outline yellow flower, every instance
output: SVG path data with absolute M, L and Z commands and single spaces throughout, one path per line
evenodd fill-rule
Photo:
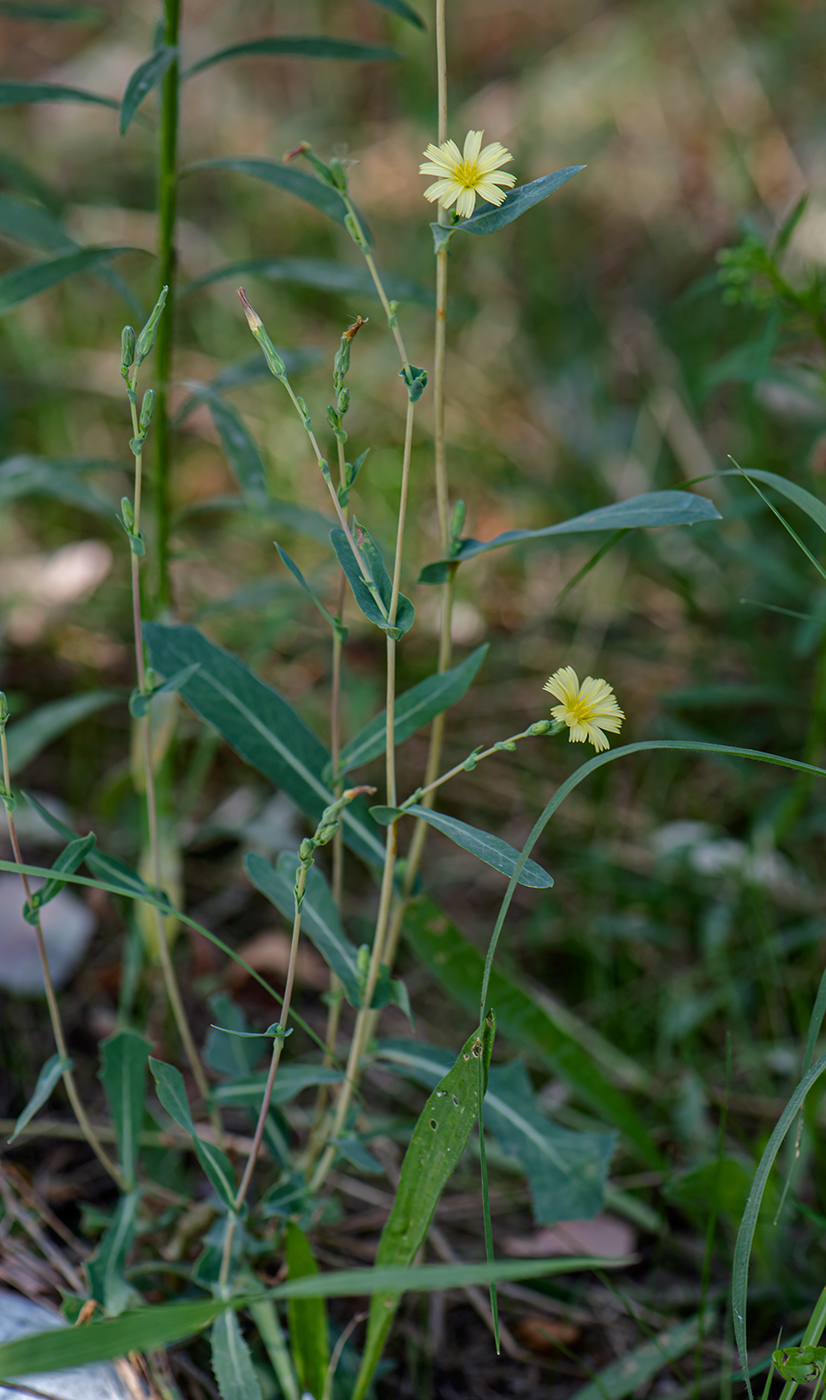
M 503 202 L 506 193 L 497 186 L 509 187 L 515 184 L 514 175 L 497 168 L 513 160 L 511 153 L 497 141 L 481 149 L 483 131 L 468 131 L 462 153 L 453 140 L 447 140 L 441 146 L 429 145 L 424 153 L 426 159 L 419 167 L 420 174 L 437 176 L 436 181 L 425 190 L 425 197 L 432 202 L 437 200 L 446 209 L 455 204 L 458 215 L 462 218 L 470 217 L 474 211 L 477 193 L 482 200 L 496 206 Z
M 557 671 L 542 687 L 562 702 L 550 710 L 553 718 L 568 725 L 570 742 L 590 742 L 598 753 L 607 749 L 609 745 L 604 732 L 619 733 L 625 715 L 617 703 L 612 687 L 604 680 L 587 677 L 580 686 L 575 670 L 569 665 Z

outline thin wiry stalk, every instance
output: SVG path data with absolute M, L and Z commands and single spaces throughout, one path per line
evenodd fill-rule
M 63 1079 L 69 1100 L 85 1139 L 103 1167 L 122 1191 L 126 1190 L 126 1184 L 119 1170 L 103 1147 L 86 1113 L 78 1092 L 72 1071 L 64 1068 Z M 39 918 L 34 925 L 43 977 L 45 994 L 56 1046 L 61 1061 L 67 1062 L 69 1057 L 60 1011 L 51 976 L 41 924 Z M 19 865 L 23 864 L 11 802 L 10 770 L 4 721 L 0 726 L 0 742 L 4 787 L 7 798 L 5 806 L 10 841 L 15 860 Z M 21 878 L 27 901 L 31 902 L 32 892 L 27 875 L 21 871 Z
M 176 268 L 175 232 L 178 182 L 177 159 L 180 69 L 176 58 L 162 78 L 158 170 L 159 235 L 158 240 L 159 286 L 169 288 L 167 310 L 159 325 L 156 344 L 158 384 L 155 418 L 155 499 L 157 570 L 156 595 L 158 607 L 165 608 L 170 602 L 169 557 L 170 484 L 171 463 L 170 428 L 167 397 L 172 365 Z M 182 0 L 165 0 L 164 42 L 171 47 L 178 46 Z

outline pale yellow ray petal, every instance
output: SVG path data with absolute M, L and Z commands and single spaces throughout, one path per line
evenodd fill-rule
M 465 139 L 463 153 L 464 160 L 470 164 L 475 163 L 480 153 L 483 131 L 469 131 Z

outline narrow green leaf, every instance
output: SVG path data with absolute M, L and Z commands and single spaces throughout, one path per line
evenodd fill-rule
M 475 679 L 488 650 L 488 644 L 483 644 L 475 650 L 460 664 L 444 672 L 433 674 L 396 698 L 394 720 L 394 737 L 397 746 L 443 711 L 461 699 Z M 340 758 L 339 773 L 342 774 L 371 761 L 386 751 L 386 710 L 383 710 L 344 747 Z
M 23 917 L 34 926 L 38 921 L 40 910 L 54 899 L 64 887 L 66 882 L 65 876 L 74 873 L 86 859 L 97 842 L 93 832 L 86 836 L 73 838 L 53 863 L 49 877 L 41 888 L 34 892 L 23 908 Z
M 306 286 L 335 294 L 373 298 L 379 296 L 372 278 L 366 267 L 350 266 L 330 260 L 296 257 L 273 259 L 261 258 L 247 259 L 224 265 L 191 281 L 182 288 L 179 297 L 185 297 L 220 280 L 258 276 L 267 281 Z M 434 301 L 431 289 L 409 279 L 390 276 L 383 279 L 387 297 L 402 302 L 408 302 L 430 309 Z
M 118 110 L 120 105 L 116 100 L 64 85 L 10 80 L 2 80 L 0 84 L 0 106 L 48 102 L 77 102 L 101 105 Z
M 275 1104 L 281 1104 L 293 1101 L 303 1090 L 323 1084 L 340 1083 L 344 1077 L 341 1071 L 324 1065 L 280 1064 L 274 1083 L 271 1102 Z M 267 1078 L 266 1071 L 259 1074 L 250 1074 L 218 1085 L 213 1088 L 211 1097 L 216 1103 L 250 1107 L 255 1109 L 260 1107 Z
M 329 1348 L 327 1334 L 327 1310 L 324 1298 L 292 1298 L 288 1300 L 288 1314 L 289 1332 L 300 1390 L 321 1397 L 329 1363 Z M 289 1281 L 319 1275 L 319 1270 L 306 1235 L 294 1222 L 290 1221 L 287 1226 L 285 1252 Z
M 111 1118 L 115 1130 L 123 1175 L 128 1187 L 134 1186 L 138 1154 L 138 1143 L 143 1117 L 146 1064 L 152 1045 L 133 1030 L 123 1030 L 103 1042 L 101 1079 L 104 1085 Z
M 361 1007 L 361 991 L 356 950 L 347 937 L 325 878 L 314 866 L 308 873 L 302 913 L 302 929 L 340 980 L 350 1004 L 356 1008 Z M 277 907 L 288 923 L 292 924 L 295 908 L 294 890 L 299 858 L 294 852 L 282 852 L 275 868 L 259 854 L 246 853 L 243 863 L 246 874 L 256 888 Z
M 46 704 L 19 720 L 9 724 L 8 731 L 9 762 L 12 775 L 18 773 L 46 747 L 83 719 L 112 704 L 123 700 L 122 693 L 110 690 L 100 690 L 89 692 Z
M 426 25 L 417 12 L 406 0 L 372 0 L 372 2 L 387 10 L 404 18 L 416 27 L 422 30 L 426 30 Z
M 248 1076 L 260 1059 L 264 1048 L 260 1039 L 251 1042 L 243 1037 L 249 1026 L 243 1008 L 238 1005 L 225 993 L 216 993 L 208 998 L 211 1013 L 219 1024 L 210 1026 L 205 1042 L 204 1055 L 208 1065 L 219 1073 L 232 1076 Z
M 304 171 L 278 162 L 251 158 L 213 158 L 197 162 L 183 169 L 181 175 L 187 175 L 207 170 L 223 170 L 246 175 L 276 186 L 303 200 L 342 225 L 348 210 L 338 192 Z M 369 241 L 373 241 L 363 219 L 359 214 L 359 221 Z
M 574 1088 L 589 1105 L 631 1140 L 644 1160 L 655 1169 L 662 1167 L 662 1160 L 645 1126 L 638 1118 L 626 1095 L 609 1082 L 575 1038 L 553 1022 L 547 1012 L 511 979 L 494 968 L 490 977 L 489 1000 L 495 1006 L 499 1031 Z M 484 970 L 484 957 L 433 902 L 423 897 L 410 905 L 404 921 L 404 935 L 416 955 L 464 1010 L 476 1012 Z
M 268 36 L 227 47 L 201 59 L 182 74 L 182 81 L 219 63 L 239 58 L 275 56 L 280 57 L 298 57 L 369 62 L 399 61 L 404 57 L 399 51 L 388 47 L 357 43 L 349 40 L 319 36 Z
M 0 195 L 0 231 L 20 243 L 50 251 L 76 247 L 74 240 L 67 234 L 53 214 L 46 208 L 29 200 L 7 195 Z
M 129 706 L 130 714 L 135 718 L 140 718 L 148 713 L 152 702 L 157 696 L 165 694 L 178 693 L 198 668 L 198 663 L 194 663 L 181 669 L 162 683 L 153 687 L 150 692 L 141 692 L 135 689 L 130 697 Z
M 128 81 L 121 104 L 120 113 L 120 134 L 124 135 L 140 105 L 153 89 L 159 85 L 164 75 L 177 57 L 177 47 L 162 44 L 134 70 Z
M 278 691 L 262 682 L 238 659 L 210 641 L 194 627 L 147 624 L 144 632 L 154 670 L 170 675 L 184 665 L 200 661 L 200 668 L 180 692 L 188 705 L 208 723 L 214 726 L 242 757 L 278 787 L 283 789 L 314 821 L 335 798 L 321 777 L 330 753 Z M 372 864 L 384 864 L 384 848 L 367 813 L 366 803 L 360 797 L 342 812 L 342 829 L 345 843 Z
M 267 1293 L 233 1298 L 228 1303 L 215 1298 L 136 1309 L 116 1319 L 96 1320 L 83 1327 L 48 1331 L 0 1346 L 0 1379 L 6 1380 L 35 1371 L 44 1372 L 116 1358 L 132 1351 L 154 1351 L 186 1338 L 208 1326 L 226 1307 L 235 1310 L 256 1304 L 259 1300 L 295 1297 L 357 1297 L 386 1290 L 423 1292 L 488 1284 L 493 1280 L 515 1281 L 593 1269 L 608 1269 L 623 1266 L 630 1261 L 614 1258 L 560 1257 L 498 1261 L 495 1265 L 468 1263 L 410 1268 L 353 1269 L 316 1275 L 281 1284 Z
M 183 1077 L 175 1067 L 150 1057 L 149 1068 L 155 1080 L 158 1098 L 162 1105 L 177 1124 L 190 1134 L 196 1154 L 201 1165 L 223 1203 L 231 1210 L 234 1206 L 235 1192 L 235 1175 L 231 1164 L 223 1152 L 197 1135 L 186 1094 Z
M 516 868 L 520 853 L 501 839 L 440 812 L 415 804 L 406 809 L 409 814 L 420 818 L 447 836 L 459 846 L 501 873 L 511 877 Z M 549 888 L 553 886 L 553 878 L 534 861 L 526 861 L 518 874 L 518 883 L 533 888 Z
M 64 201 L 59 194 L 44 182 L 37 173 L 7 151 L 0 151 L 0 182 L 7 186 L 21 190 L 31 198 L 41 203 L 56 215 L 63 206 Z
M 248 502 L 257 506 L 266 502 L 268 493 L 265 467 L 257 446 L 236 408 L 211 386 L 193 381 L 184 382 L 194 397 L 207 405 L 220 438 L 225 455 L 243 495 Z
M 31 0 L 0 0 L 0 16 L 27 21 L 40 20 L 48 22 L 61 22 L 77 24 L 101 24 L 105 18 L 104 12 L 96 6 L 68 4 L 31 3 Z
M 355 527 L 359 550 L 370 572 L 380 600 L 380 605 L 366 583 L 349 542 L 343 530 L 336 528 L 331 531 L 330 538 L 337 556 L 350 584 L 357 605 L 368 620 L 397 640 L 407 632 L 413 624 L 415 613 L 413 605 L 404 594 L 399 592 L 396 619 L 392 628 L 387 621 L 392 594 L 392 583 L 379 549 L 367 531 L 356 522 Z
M 49 1058 L 42 1067 L 33 1092 L 29 1101 L 17 1120 L 13 1134 L 8 1140 L 9 1144 L 13 1143 L 22 1130 L 48 1100 L 64 1073 L 72 1068 L 73 1062 L 69 1059 L 63 1060 L 57 1052 Z
M 719 475 L 728 476 L 747 476 L 772 487 L 802 510 L 826 533 L 826 504 L 807 490 L 775 473 L 750 468 L 742 472 L 737 470 L 725 470 Z
M 490 1072 L 484 1104 L 485 1124 L 490 1127 L 503 1150 L 520 1162 L 529 1180 L 536 1222 L 545 1225 L 572 1219 L 590 1218 L 602 1208 L 606 1176 L 615 1144 L 614 1132 L 573 1132 L 552 1124 L 535 1100 L 524 1065 L 517 1061 L 505 1066 L 494 1066 Z M 388 1040 L 379 1045 L 379 1056 L 429 1088 L 434 1085 L 447 1068 L 447 1052 L 416 1041 Z
M 112 518 L 116 510 L 115 502 L 97 494 L 88 487 L 81 474 L 89 470 L 107 468 L 122 471 L 122 463 L 104 459 L 78 458 L 48 458 L 27 454 L 19 454 L 0 462 L 0 506 L 4 506 L 20 498 L 32 495 L 48 496 L 99 514 Z
M 212 1368 L 222 1400 L 261 1400 L 261 1390 L 254 1368 L 249 1348 L 243 1336 L 235 1312 L 226 1309 L 213 1323 L 210 1336 Z
M 543 200 L 586 167 L 581 165 L 564 168 L 512 189 L 498 207 L 483 206 L 469 218 L 450 227 L 450 232 L 464 231 L 479 235 L 492 233 L 497 231 L 519 217 L 534 205 Z
M 292 1360 L 275 1304 L 270 1299 L 250 1305 L 250 1312 L 282 1390 L 285 1400 L 300 1400 L 297 1380 Z
M 690 525 L 703 521 L 721 519 L 719 513 L 711 501 L 694 493 L 678 491 L 661 491 L 648 493 L 588 512 L 564 522 L 534 530 L 509 530 L 485 542 L 472 539 L 463 539 L 453 559 L 440 561 L 423 569 L 420 582 L 440 582 L 448 564 L 465 561 L 477 555 L 515 543 L 565 535 L 635 528 L 652 528 L 670 525 Z
M 646 1386 L 673 1361 L 685 1355 L 698 1343 L 700 1318 L 696 1316 L 688 1321 L 679 1323 L 642 1343 L 600 1370 L 589 1383 L 575 1393 L 573 1400 L 621 1400 Z M 715 1315 L 711 1312 L 704 1322 L 704 1332 Z
M 341 626 L 331 615 L 321 602 L 314 590 L 308 583 L 299 568 L 288 554 L 276 540 L 275 546 L 280 558 L 302 588 L 312 600 L 318 610 L 331 626 L 335 629 Z
M 456 1061 L 430 1095 L 415 1126 L 405 1157 L 391 1213 L 380 1238 L 376 1256 L 376 1267 L 410 1268 L 424 1241 L 442 1191 L 461 1158 L 477 1118 L 488 1075 L 494 1036 L 494 1024 L 492 1015 L 468 1038 Z M 374 1293 L 371 1300 L 365 1348 L 352 1400 L 364 1400 L 391 1328 L 400 1295 L 390 1290 Z M 483 1073 L 479 1073 L 480 1057 Z
M 133 1243 L 137 1228 L 140 1197 L 139 1192 L 131 1191 L 120 1198 L 112 1220 L 104 1234 L 94 1255 L 86 1264 L 91 1294 L 110 1317 L 116 1317 L 125 1311 L 135 1296 L 135 1291 L 130 1283 L 124 1278 L 124 1269 L 128 1253 Z
M 129 247 L 101 247 L 97 248 L 81 248 L 44 261 L 13 270 L 0 278 L 0 314 L 4 314 L 34 296 L 47 290 L 69 277 L 82 272 L 98 270 L 112 258 L 128 252 L 143 251 Z

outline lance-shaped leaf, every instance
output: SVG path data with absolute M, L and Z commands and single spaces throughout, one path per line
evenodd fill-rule
M 347 629 L 335 618 L 329 612 L 322 603 L 313 589 L 306 580 L 302 572 L 285 550 L 275 541 L 275 546 L 281 560 L 292 574 L 306 594 L 311 598 L 317 609 L 334 630 L 342 635 L 342 639 L 346 639 Z
M 401 638 L 413 624 L 415 613 L 413 605 L 404 594 L 399 593 L 394 626 L 389 625 L 388 615 L 392 594 L 392 583 L 379 549 L 367 531 L 356 522 L 356 537 L 359 549 L 370 573 L 378 595 L 379 602 L 367 584 L 344 531 L 338 528 L 331 531 L 330 538 L 339 561 L 350 583 L 356 601 L 364 616 L 395 640 Z
M 432 1092 L 416 1124 L 403 1163 L 392 1211 L 383 1231 L 376 1254 L 376 1267 L 410 1267 L 423 1243 L 444 1186 L 460 1160 L 480 1111 L 480 1095 L 486 1086 L 494 1035 L 492 1015 L 466 1042 L 455 1063 Z M 353 1400 L 363 1400 L 387 1339 L 400 1296 L 389 1291 L 375 1294 L 371 1300 L 364 1354 L 353 1394 Z
M 309 817 L 317 821 L 322 811 L 336 799 L 321 777 L 330 753 L 289 704 L 276 690 L 260 680 L 237 658 L 211 642 L 194 627 L 147 624 L 144 632 L 154 669 L 165 675 L 197 661 L 201 667 L 180 691 L 184 699 L 201 718 L 215 727 L 242 757 L 278 787 L 286 791 Z M 344 809 L 341 820 L 344 841 L 367 861 L 380 865 L 384 862 L 384 847 L 368 815 L 366 803 L 360 797 Z
M 10 80 L 2 80 L 0 84 L 0 106 L 48 102 L 73 102 L 88 103 L 105 106 L 117 110 L 121 104 L 110 98 L 64 85 Z
M 231 1210 L 234 1206 L 235 1192 L 235 1178 L 232 1166 L 225 1154 L 215 1146 L 201 1139 L 197 1134 L 186 1094 L 183 1076 L 175 1067 L 150 1057 L 149 1068 L 155 1080 L 158 1098 L 164 1108 L 178 1125 L 191 1136 L 196 1154 L 201 1165 L 223 1203 Z
M 394 720 L 394 737 L 397 746 L 443 711 L 457 702 L 467 691 L 477 675 L 488 649 L 488 644 L 483 644 L 458 665 L 442 673 L 435 673 L 396 698 Z M 369 762 L 386 751 L 386 709 L 378 715 L 347 744 L 341 753 L 339 772 L 344 773 Z
M 61 878 L 62 874 L 73 874 L 85 860 L 97 842 L 93 833 L 89 833 L 86 837 L 75 837 L 58 856 L 52 866 L 52 873 L 40 889 L 32 892 L 31 898 L 27 900 L 23 908 L 23 918 L 32 925 L 38 924 L 41 909 L 53 900 L 65 886 L 66 880 Z
M 121 1197 L 112 1220 L 106 1230 L 94 1255 L 86 1264 L 91 1294 L 109 1316 L 115 1317 L 122 1313 L 134 1299 L 136 1292 L 124 1276 L 124 1266 L 136 1233 L 140 1192 L 131 1191 Z
M 80 474 L 83 470 L 100 464 L 82 459 L 49 459 L 27 454 L 19 454 L 0 463 L 0 507 L 18 499 L 34 496 L 42 496 L 60 501 L 104 517 L 111 521 L 116 514 L 116 503 L 92 490 Z
M 224 170 L 246 175 L 274 185 L 305 201 L 331 218 L 343 224 L 348 211 L 339 193 L 303 170 L 278 162 L 252 158 L 212 158 L 197 162 L 183 169 L 181 175 L 187 175 L 206 170 Z M 359 214 L 359 222 L 369 242 L 374 241 L 363 219 Z
M 87 867 L 101 880 L 114 887 L 115 891 L 131 898 L 149 898 L 153 903 L 157 903 L 158 898 L 170 908 L 169 903 L 163 893 L 151 890 L 136 871 L 118 857 L 112 856 L 94 847 L 85 856 Z M 73 839 L 76 833 L 44 806 L 30 793 L 26 793 L 26 800 L 35 808 L 46 823 L 54 830 L 68 839 Z
M 373 3 L 407 20 L 419 29 L 426 30 L 426 25 L 417 12 L 406 0 L 372 0 Z
M 640 1121 L 627 1095 L 610 1082 L 572 1033 L 552 1020 L 549 1014 L 524 989 L 493 966 L 488 990 L 491 1004 L 495 1005 L 499 1031 L 570 1085 L 603 1118 L 620 1129 L 649 1165 L 661 1170 L 663 1162 L 644 1124 Z M 414 953 L 460 1006 L 471 1012 L 478 1011 L 484 968 L 484 956 L 430 899 L 420 898 L 409 906 L 403 926 L 404 935 Z
M 164 694 L 178 693 L 198 668 L 197 662 L 183 668 L 164 682 L 153 687 L 151 691 L 143 692 L 136 689 L 131 695 L 129 703 L 130 714 L 135 718 L 140 718 L 148 713 L 152 701 L 157 696 Z
M 259 505 L 266 501 L 267 495 L 266 471 L 258 447 L 236 408 L 211 386 L 192 381 L 184 381 L 194 398 L 207 404 L 220 438 L 225 455 L 241 490 L 248 502 Z
M 354 42 L 346 39 L 330 38 L 322 36 L 267 36 L 229 46 L 203 58 L 182 73 L 182 81 L 219 63 L 239 58 L 258 57 L 295 57 L 373 62 L 400 61 L 403 56 L 398 50 L 387 47 Z
M 296 257 L 273 259 L 262 258 L 246 259 L 224 265 L 186 284 L 178 295 L 184 297 L 220 280 L 246 278 L 252 275 L 260 277 L 267 281 L 305 286 L 340 295 L 356 295 L 373 299 L 379 296 L 372 278 L 365 266 L 351 266 L 325 259 Z M 391 299 L 431 308 L 434 300 L 432 291 L 421 284 L 405 278 L 391 276 L 383 279 L 386 295 Z
M 104 1086 L 117 1141 L 123 1175 L 128 1187 L 134 1187 L 138 1154 L 139 1136 L 143 1116 L 146 1064 L 151 1048 L 151 1044 L 133 1030 L 123 1030 L 108 1039 L 102 1044 L 102 1068 L 100 1076 Z
M 212 1368 L 222 1400 L 261 1400 L 261 1391 L 249 1348 L 243 1336 L 235 1312 L 227 1310 L 218 1317 L 213 1324 L 210 1335 Z
M 260 1059 L 264 1048 L 262 1040 L 257 1038 L 247 1038 L 248 1024 L 243 1008 L 238 1005 L 225 993 L 218 993 L 209 997 L 210 1010 L 217 1023 L 210 1026 L 205 1042 L 204 1055 L 208 1064 L 219 1073 L 234 1076 L 248 1076 Z
M 405 813 L 419 817 L 446 835 L 458 845 L 501 873 L 511 877 L 522 854 L 501 839 L 447 815 L 414 803 L 405 809 L 378 806 L 371 808 L 371 814 L 382 825 L 388 825 Z M 518 883 L 533 888 L 549 888 L 553 886 L 553 878 L 535 862 L 528 860 L 520 874 Z
M 802 510 L 826 533 L 826 504 L 810 492 L 791 481 L 775 473 L 750 468 L 742 472 L 735 469 L 723 471 L 720 475 L 752 478 L 772 487 Z
M 60 195 L 41 179 L 39 175 L 7 151 L 0 151 L 0 179 L 4 184 L 22 191 L 55 213 L 59 212 L 65 202 Z
M 43 706 L 10 725 L 8 729 L 8 743 L 10 768 L 12 775 L 19 772 L 48 745 L 86 717 L 116 702 L 123 702 L 123 693 L 111 690 L 97 690 L 55 701 Z M 70 836 L 74 839 L 75 833 L 71 831 Z
M 488 541 L 480 541 L 468 538 L 461 541 L 451 561 L 443 560 L 425 567 L 418 580 L 423 583 L 439 583 L 448 576 L 449 564 L 466 561 L 480 554 L 514 544 L 553 537 L 602 531 L 614 531 L 635 528 L 654 528 L 670 525 L 689 525 L 722 518 L 711 501 L 694 493 L 668 490 L 643 494 L 608 506 L 602 507 L 557 524 L 533 530 L 512 530 L 504 532 Z
M 322 1395 L 329 1361 L 329 1348 L 327 1332 L 327 1308 L 324 1298 L 292 1298 L 288 1300 L 288 1313 L 289 1331 L 299 1384 L 302 1392 L 317 1396 Z M 289 1280 L 317 1276 L 320 1272 L 306 1234 L 291 1220 L 286 1227 L 286 1260 Z
M 513 189 L 506 196 L 501 205 L 492 207 L 484 205 L 468 219 L 448 227 L 450 232 L 464 231 L 478 235 L 496 232 L 514 220 L 562 186 L 585 167 L 580 165 L 561 169 Z
M 72 1069 L 73 1062 L 69 1059 L 62 1059 L 58 1052 L 47 1060 L 41 1070 L 31 1097 L 16 1122 L 13 1134 L 8 1140 L 11 1145 L 17 1137 L 42 1106 L 46 1103 L 65 1072 Z
M 152 90 L 159 85 L 164 75 L 177 57 L 177 47 L 161 44 L 153 53 L 136 68 L 130 77 L 122 100 L 120 114 L 120 134 L 124 135 L 140 105 Z
M 110 259 L 128 252 L 143 251 L 129 247 L 99 247 L 95 248 L 81 248 L 38 263 L 31 264 L 8 273 L 0 279 L 0 314 L 5 313 L 34 296 L 81 272 L 100 270 Z
M 23 244 L 51 251 L 60 249 L 65 250 L 76 246 L 73 239 L 68 235 L 50 210 L 29 200 L 3 194 L 0 198 L 0 232 Z
M 524 1065 L 518 1061 L 506 1066 L 494 1066 L 490 1072 L 484 1104 L 485 1126 L 491 1128 L 503 1151 L 520 1162 L 529 1180 L 536 1222 L 547 1225 L 566 1220 L 590 1218 L 602 1208 L 606 1175 L 616 1140 L 614 1132 L 572 1132 L 551 1123 L 534 1098 Z M 380 1044 L 378 1058 L 431 1089 L 449 1066 L 450 1056 L 443 1050 L 414 1041 L 391 1039 Z
M 341 1082 L 344 1076 L 340 1071 L 328 1066 L 304 1064 L 281 1065 L 279 1067 L 273 1086 L 271 1103 L 278 1104 L 292 1102 L 300 1093 L 309 1088 Z M 267 1077 L 267 1071 L 235 1078 L 212 1088 L 211 1097 L 215 1103 L 260 1108 Z
M 361 1006 L 361 990 L 356 949 L 348 939 L 340 920 L 336 906 L 325 878 L 315 866 L 308 871 L 302 914 L 302 929 L 340 980 L 350 1004 L 357 1008 Z M 258 854 L 248 852 L 243 861 L 245 872 L 257 889 L 277 907 L 291 925 L 295 909 L 294 887 L 299 862 L 295 852 L 282 852 L 275 867 Z

